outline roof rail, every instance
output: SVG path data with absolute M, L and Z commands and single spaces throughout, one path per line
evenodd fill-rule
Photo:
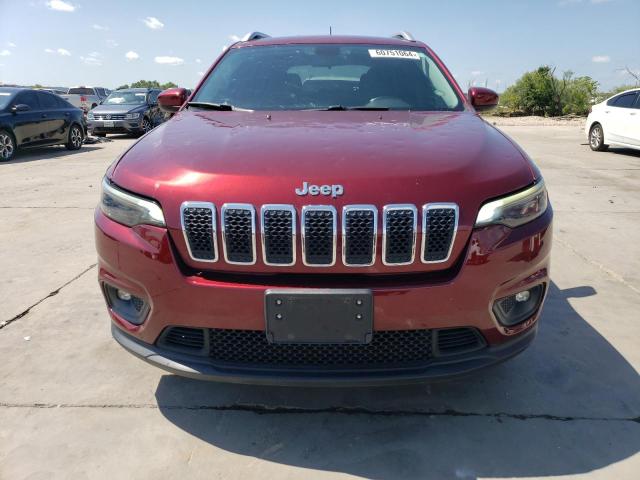
M 416 41 L 412 34 L 406 31 L 402 31 L 392 35 L 392 38 L 395 38 L 407 41 L 414 42 Z
M 271 36 L 261 32 L 250 32 L 245 35 L 241 40 L 241 41 L 245 42 L 249 41 L 258 40 L 271 37 Z

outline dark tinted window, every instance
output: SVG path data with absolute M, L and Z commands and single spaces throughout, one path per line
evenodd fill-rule
M 90 95 L 94 95 L 94 89 L 92 88 L 79 87 L 75 88 L 71 88 L 68 90 L 68 94 Z
M 53 94 L 43 92 L 39 92 L 38 94 L 39 101 L 43 109 L 54 109 L 58 108 L 58 104 Z
M 195 96 L 194 101 L 233 105 L 240 108 L 256 110 L 294 110 L 323 109 L 340 106 L 350 108 L 384 108 L 402 110 L 462 110 L 463 104 L 444 74 L 425 50 L 409 46 L 319 45 L 279 45 L 231 49 L 207 78 Z
M 607 105 L 618 107 L 627 108 L 631 108 L 635 101 L 637 95 L 635 91 L 630 93 L 627 93 L 614 98 Z
M 60 97 L 55 97 L 56 101 L 58 105 L 58 108 L 68 109 L 69 108 L 76 108 L 69 103 L 67 101 Z
M 13 100 L 15 94 L 11 91 L 4 90 L 0 87 L 0 109 L 2 109 L 8 106 Z
M 150 91 L 148 99 L 149 103 L 153 104 L 157 103 L 157 98 L 160 92 L 158 91 Z
M 29 106 L 32 110 L 36 110 L 41 109 L 35 92 L 29 91 L 25 92 L 22 92 L 16 97 L 15 104 L 25 104 Z

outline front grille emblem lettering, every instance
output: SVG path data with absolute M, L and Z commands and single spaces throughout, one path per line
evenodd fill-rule
M 314 196 L 321 194 L 327 196 L 331 195 L 334 199 L 340 196 L 345 192 L 343 186 L 339 184 L 327 185 L 314 185 L 304 181 L 301 188 L 296 188 L 295 193 L 299 196 L 305 196 L 308 194 Z

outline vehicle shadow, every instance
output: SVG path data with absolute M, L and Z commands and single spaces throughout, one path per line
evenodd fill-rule
M 236 454 L 294 467 L 343 473 L 374 479 L 524 477 L 577 474 L 599 469 L 633 456 L 640 450 L 640 379 L 634 367 L 571 306 L 569 299 L 597 295 L 593 287 L 585 286 L 562 290 L 552 283 L 536 341 L 525 353 L 505 363 L 472 376 L 441 383 L 389 388 L 327 389 L 260 387 L 201 382 L 171 375 L 162 376 L 155 394 L 160 411 L 174 425 L 214 446 Z
M 68 150 L 63 146 L 51 146 L 35 147 L 17 151 L 14 157 L 11 161 L 4 162 L 0 162 L 0 168 L 5 165 L 24 163 L 39 160 L 49 160 L 58 158 L 75 156 L 95 150 L 101 149 L 99 142 L 98 144 L 83 145 L 81 149 L 72 151 Z

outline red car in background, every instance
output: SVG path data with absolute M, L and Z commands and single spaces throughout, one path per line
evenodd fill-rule
M 441 61 L 426 45 L 403 33 L 391 38 L 333 36 L 274 38 L 256 32 L 225 50 L 188 99 L 183 88 L 162 92 L 159 104 L 175 116 L 140 139 L 108 168 L 95 218 L 100 283 L 112 320 L 112 334 L 125 349 L 156 366 L 189 377 L 246 383 L 364 385 L 417 381 L 465 373 L 508 359 L 532 343 L 549 281 L 552 211 L 541 174 L 524 151 L 476 113 L 496 105 L 498 95 L 484 88 L 471 88 L 466 97 Z

